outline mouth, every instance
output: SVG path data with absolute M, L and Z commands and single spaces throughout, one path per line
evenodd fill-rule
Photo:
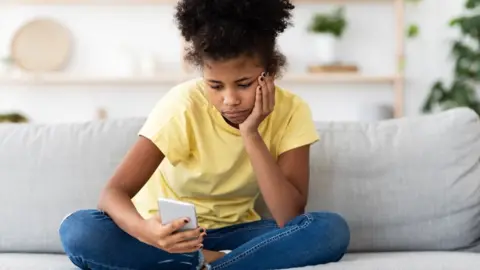
M 222 114 L 223 116 L 232 122 L 236 122 L 244 120 L 248 115 L 249 114 L 249 110 L 244 110 L 240 111 L 224 111 Z

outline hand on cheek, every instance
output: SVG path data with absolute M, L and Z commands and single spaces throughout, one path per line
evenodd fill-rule
M 267 75 L 263 72 L 258 79 L 259 83 L 256 89 L 255 104 L 252 112 L 250 115 L 239 127 L 242 134 L 247 133 L 254 133 L 258 131 L 258 127 L 265 118 L 273 111 L 275 103 L 275 86 L 273 80 L 273 76 Z

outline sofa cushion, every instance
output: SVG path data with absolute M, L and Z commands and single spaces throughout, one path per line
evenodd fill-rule
M 346 254 L 344 258 L 339 262 L 330 264 L 288 269 L 291 270 L 397 270 L 401 269 L 416 270 L 477 270 L 480 263 L 480 254 L 453 252 L 406 252 L 404 253 L 366 253 Z M 72 270 L 77 269 L 65 255 L 57 254 L 0 254 L 0 269 L 31 270 Z
M 68 258 L 67 256 L 60 254 L 26 254 L 7 253 L 5 254 L 0 254 L 0 269 L 5 270 L 13 269 L 16 270 L 33 270 L 31 269 L 40 270 L 78 270 L 79 268 L 74 265 Z
M 137 133 L 143 121 L 142 119 L 127 119 L 84 123 L 62 124 L 0 124 L 0 198 L 1 202 L 0 213 L 0 252 L 19 252 L 23 251 L 40 252 L 63 252 L 59 239 L 58 230 L 61 221 L 65 215 L 81 208 L 95 208 L 102 187 L 109 178 L 137 137 Z
M 461 252 L 393 252 L 391 253 L 364 253 L 348 254 L 338 263 L 333 263 L 322 265 L 299 268 L 294 268 L 289 270 L 398 270 L 402 269 L 415 270 L 476 270 L 480 264 L 480 254 Z
M 373 123 L 318 123 L 318 130 L 322 139 L 312 147 L 311 181 L 308 207 L 309 211 L 325 210 L 338 212 L 346 218 L 351 228 L 351 243 L 348 251 L 364 252 L 379 251 L 405 251 L 474 249 L 478 244 L 480 236 L 480 125 L 478 115 L 468 109 L 460 108 L 444 112 L 405 119 L 396 119 Z

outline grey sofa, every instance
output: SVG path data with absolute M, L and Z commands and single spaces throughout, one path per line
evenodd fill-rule
M 329 210 L 341 213 L 350 224 L 352 235 L 349 252 L 341 262 L 304 268 L 319 270 L 345 269 L 368 270 L 391 270 L 395 269 L 444 270 L 480 269 L 479 241 L 480 233 L 480 123 L 476 114 L 468 109 L 456 109 L 433 115 L 391 120 L 374 123 L 346 123 L 328 122 L 316 123 L 322 140 L 314 145 L 311 152 L 311 186 L 308 210 Z M 144 119 L 122 119 L 68 124 L 1 124 L 0 130 L 0 269 L 76 269 L 62 253 L 58 235 L 59 224 L 65 215 L 78 209 L 95 207 L 101 189 L 133 142 Z M 266 217 L 265 205 L 259 200 L 258 208 Z

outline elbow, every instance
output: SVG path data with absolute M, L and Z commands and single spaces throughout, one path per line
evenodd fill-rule
M 299 206 L 293 207 L 292 208 L 290 214 L 286 215 L 285 218 L 275 218 L 275 221 L 277 225 L 279 228 L 283 228 L 291 221 L 297 217 L 305 213 L 306 204 L 299 204 Z
M 100 194 L 99 198 L 97 202 L 97 208 L 98 210 L 106 212 L 107 208 L 107 204 L 108 200 L 107 201 L 108 195 L 109 191 L 110 192 L 108 188 L 104 188 Z

